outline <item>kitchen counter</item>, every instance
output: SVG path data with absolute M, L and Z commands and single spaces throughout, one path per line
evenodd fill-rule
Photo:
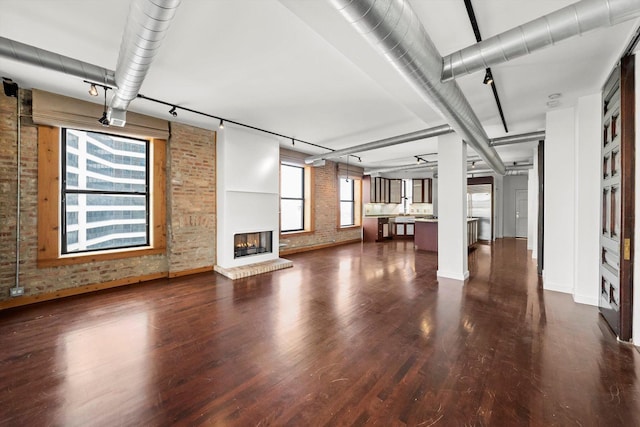
M 415 231 L 414 242 L 416 249 L 435 252 L 438 251 L 438 218 L 422 219 L 416 218 L 415 223 Z M 478 219 L 476 218 L 467 218 L 467 229 L 468 247 L 471 248 L 477 243 Z

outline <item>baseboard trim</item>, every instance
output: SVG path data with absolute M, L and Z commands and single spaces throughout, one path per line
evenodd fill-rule
M 571 294 L 572 294 L 572 288 L 568 286 L 558 283 L 553 282 L 543 278 L 543 289 L 546 290 L 564 293 Z
M 598 306 L 599 304 L 598 297 L 592 297 L 584 295 L 573 295 L 573 299 L 575 303 L 577 303 L 594 306 Z
M 359 238 L 357 239 L 353 239 L 344 241 L 327 243 L 326 244 L 312 245 L 314 246 L 295 247 L 287 249 L 281 249 L 279 253 L 281 257 L 282 256 L 290 255 L 292 254 L 306 252 L 315 250 L 328 248 L 342 245 L 354 243 L 359 243 L 363 240 Z
M 447 272 L 439 270 L 437 272 L 437 278 L 451 279 L 454 280 L 460 281 L 462 282 L 469 278 L 469 272 L 468 270 L 461 274 L 451 272 Z
M 167 272 L 158 273 L 115 280 L 98 284 L 87 285 L 73 288 L 62 289 L 54 292 L 46 293 L 35 295 L 30 295 L 18 297 L 2 301 L 0 301 L 0 310 L 23 306 L 41 302 L 94 292 L 117 287 L 130 285 L 168 277 Z
M 193 269 L 179 271 L 171 272 L 168 275 L 169 278 L 173 278 L 185 276 L 195 274 L 214 271 L 214 265 L 209 265 L 211 266 L 207 266 Z

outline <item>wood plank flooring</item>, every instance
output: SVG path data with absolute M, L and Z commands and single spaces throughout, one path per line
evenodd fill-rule
M 0 426 L 156 426 L 176 425 L 257 426 L 275 425 L 308 426 L 336 425 L 481 426 L 625 426 L 640 425 L 640 353 L 630 345 L 618 343 L 595 308 L 573 303 L 570 296 L 541 290 L 534 263 L 528 258 L 525 240 L 503 239 L 491 246 L 481 245 L 469 255 L 471 278 L 467 284 L 436 280 L 436 254 L 414 250 L 411 240 L 356 244 L 289 256 L 294 268 L 235 281 L 210 273 L 123 288 L 0 312 Z

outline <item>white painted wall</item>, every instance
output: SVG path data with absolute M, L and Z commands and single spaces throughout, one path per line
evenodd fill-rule
M 569 293 L 573 291 L 575 282 L 574 269 L 575 229 L 573 224 L 575 217 L 575 166 L 573 160 L 575 153 L 575 115 L 573 107 L 546 112 L 545 173 L 545 200 L 544 213 L 545 217 L 544 236 L 544 268 L 543 275 L 544 289 Z
M 495 239 L 504 237 L 503 232 L 503 221 L 504 213 L 503 215 L 504 197 L 504 177 L 501 175 L 494 175 L 494 235 Z
M 576 108 L 576 140 L 574 161 L 575 173 L 575 218 L 574 222 L 575 244 L 574 260 L 573 264 L 575 281 L 573 292 L 574 301 L 585 304 L 598 305 L 599 283 L 600 190 L 601 163 L 600 158 L 601 110 L 601 94 L 597 93 L 579 98 Z
M 515 175 L 513 176 L 504 176 L 503 181 L 503 237 L 515 237 L 516 233 L 516 190 L 528 190 L 528 177 L 524 175 Z
M 538 156 L 538 155 L 538 147 L 533 148 L 533 167 L 529 172 L 529 226 L 528 249 L 532 251 L 532 259 L 537 259 L 538 255 L 537 253 L 538 245 L 538 216 L 539 202 L 538 198 L 539 194 Z
M 217 136 L 217 265 L 226 268 L 230 268 L 279 258 L 279 144 L 276 138 L 266 134 L 244 129 L 228 124 Z M 273 253 L 256 255 L 234 259 L 233 246 L 235 233 L 255 232 L 260 231 L 273 231 Z
M 457 134 L 453 133 L 438 137 L 438 265 L 437 276 L 461 281 L 468 278 L 467 219 L 467 171 L 466 167 L 467 151 L 466 145 Z

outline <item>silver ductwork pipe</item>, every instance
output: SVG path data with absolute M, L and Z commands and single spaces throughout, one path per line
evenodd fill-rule
M 453 132 L 451 126 L 445 124 L 438 126 L 388 138 L 375 141 L 323 154 L 315 155 L 305 158 L 305 164 L 311 164 L 318 160 L 323 160 L 342 157 L 346 155 L 368 151 L 409 142 L 428 138 Z
M 448 82 L 460 76 L 473 73 L 530 53 L 574 36 L 582 34 L 597 28 L 611 26 L 640 16 L 640 0 L 582 0 L 544 16 L 482 41 L 447 56 L 443 57 L 442 82 Z
M 124 126 L 126 122 L 126 111 L 131 101 L 137 97 L 145 77 L 173 19 L 177 8 L 182 0 L 132 0 L 120 48 L 115 75 L 117 88 L 110 102 L 108 117 L 111 125 Z
M 423 163 L 408 165 L 403 165 L 399 166 L 382 168 L 365 170 L 363 175 L 376 175 L 382 173 L 386 173 L 390 172 L 411 170 L 437 166 L 437 162 L 426 162 L 428 163 Z
M 330 0 L 340 12 L 356 29 L 364 37 L 384 55 L 385 55 L 402 75 L 421 95 L 425 100 L 441 114 L 459 136 L 464 140 L 499 174 L 505 174 L 505 168 L 497 153 L 489 144 L 488 138 L 479 120 L 458 85 L 454 82 L 444 83 L 440 82 L 442 67 L 442 58 L 407 0 L 382 1 L 370 0 Z
M 490 142 L 491 146 L 495 147 L 498 146 L 509 145 L 528 142 L 535 142 L 545 140 L 546 135 L 546 131 L 536 131 L 538 132 L 533 132 L 491 139 Z
M 33 65 L 77 77 L 89 81 L 98 82 L 110 86 L 116 86 L 114 71 L 49 51 L 2 37 L 0 37 L 0 58 L 3 58 Z

